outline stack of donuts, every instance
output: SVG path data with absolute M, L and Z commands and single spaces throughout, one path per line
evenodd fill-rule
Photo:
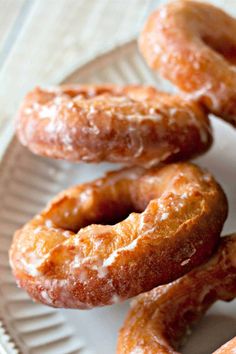
M 236 127 L 236 20 L 216 7 L 202 2 L 178 0 L 162 6 L 150 15 L 139 39 L 140 51 L 151 68 L 158 71 L 181 90 L 179 95 L 164 93 L 153 87 L 140 85 L 130 85 L 122 87 L 114 85 L 71 85 L 48 89 L 36 88 L 26 96 L 17 116 L 17 134 L 20 141 L 34 153 L 52 158 L 96 163 L 104 161 L 125 164 L 124 169 L 107 173 L 105 177 L 64 190 L 49 203 L 45 209 L 15 233 L 10 252 L 11 265 L 19 286 L 25 288 L 33 299 L 54 307 L 84 309 L 113 304 L 138 295 L 132 303 L 132 307 L 119 334 L 117 354 L 138 353 L 175 353 L 192 325 L 199 320 L 213 303 L 218 300 L 230 301 L 236 297 L 236 235 L 220 236 L 228 212 L 228 202 L 223 190 L 211 174 L 198 166 L 186 161 L 207 151 L 213 142 L 211 126 L 208 116 L 211 112 Z M 214 353 L 236 353 L 236 337 Z

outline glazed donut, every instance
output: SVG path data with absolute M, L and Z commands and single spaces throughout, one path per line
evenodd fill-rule
M 108 173 L 106 177 L 71 188 L 63 192 L 40 214 L 30 221 L 20 230 L 16 232 L 10 252 L 10 258 L 14 274 L 20 286 L 26 289 L 34 299 L 55 307 L 76 308 L 88 308 L 110 304 L 121 301 L 157 286 L 171 281 L 184 274 L 207 259 L 217 245 L 222 227 L 227 215 L 227 201 L 224 193 L 213 177 L 196 166 L 189 163 L 178 163 L 146 170 L 139 167 Z
M 236 297 L 236 234 L 222 239 L 220 246 L 216 254 L 205 264 L 195 269 L 172 283 L 158 287 L 147 293 L 141 295 L 134 300 L 132 307 L 119 334 L 117 353 L 122 354 L 140 353 L 141 354 L 177 354 L 177 350 L 189 332 L 190 327 L 203 316 L 210 306 L 218 300 L 230 301 Z M 216 354 L 231 353 L 235 353 L 236 347 L 236 337 L 217 351 Z
M 74 85 L 60 87 L 50 90 L 36 89 L 27 95 L 19 112 L 17 120 L 17 133 L 21 143 L 37 154 L 50 157 L 74 161 L 95 162 L 108 161 L 136 165 L 144 165 L 149 167 L 161 161 L 174 161 L 187 159 L 205 152 L 210 146 L 212 142 L 211 130 L 207 116 L 198 105 L 173 95 L 161 93 L 152 87 L 136 86 L 120 87 L 113 85 L 94 86 L 96 85 L 85 86 Z
M 141 52 L 151 68 L 159 70 L 162 75 L 176 85 L 182 90 L 190 94 L 190 98 L 199 100 L 211 112 L 222 118 L 236 127 L 236 72 L 235 68 L 236 60 L 236 20 L 217 7 L 206 3 L 194 1 L 180 1 L 182 0 L 169 3 L 162 6 L 157 10 L 153 12 L 147 21 L 140 37 L 139 46 Z

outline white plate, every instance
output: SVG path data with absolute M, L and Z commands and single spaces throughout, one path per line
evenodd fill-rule
M 8 262 L 8 251 L 14 231 L 41 209 L 45 206 L 46 202 L 58 192 L 67 186 L 89 180 L 103 174 L 105 170 L 118 167 L 110 164 L 91 165 L 77 164 L 51 160 L 33 155 L 14 138 L 5 155 L 0 168 L 0 193 L 1 197 L 0 226 L 0 317 L 3 321 L 11 338 L 22 353 L 47 354 L 85 353 L 108 354 L 115 353 L 115 346 L 118 329 L 121 325 L 128 307 L 128 303 L 88 311 L 64 310 L 57 310 L 32 302 L 23 290 L 17 288 L 13 279 Z M 129 83 L 140 83 L 153 84 L 165 89 L 170 89 L 170 85 L 163 80 L 152 75 L 145 65 L 139 54 L 135 42 L 131 42 L 100 57 L 79 69 L 67 78 L 64 82 L 112 82 L 120 84 Z M 228 196 L 230 205 L 230 213 L 224 231 L 229 232 L 236 231 L 236 222 L 235 218 L 236 204 L 235 184 L 236 180 L 235 156 L 236 146 L 235 131 L 223 122 L 213 119 L 215 143 L 211 151 L 198 160 L 199 164 L 208 168 L 222 184 Z M 207 354 L 224 342 L 236 334 L 236 301 L 228 304 L 218 302 L 197 327 L 184 349 L 184 354 Z M 16 351 L 4 341 L 7 354 Z

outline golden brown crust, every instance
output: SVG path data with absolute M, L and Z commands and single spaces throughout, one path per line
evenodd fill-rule
M 139 86 L 127 86 L 121 87 L 113 85 L 104 85 L 100 86 L 92 85 L 70 85 L 48 90 L 37 88 L 27 95 L 19 111 L 17 119 L 17 134 L 22 144 L 26 146 L 34 153 L 50 157 L 74 161 L 95 162 L 107 161 L 114 162 L 120 162 L 131 165 L 142 165 L 149 166 L 154 165 L 161 161 L 176 161 L 191 158 L 204 152 L 209 148 L 212 142 L 212 137 L 208 117 L 197 104 L 178 96 L 162 93 L 151 87 Z
M 145 25 L 139 41 L 139 45 L 141 52 L 149 65 L 154 69 L 159 70 L 162 75 L 176 85 L 182 90 L 189 93 L 192 98 L 200 101 L 207 107 L 209 111 L 221 117 L 236 127 L 236 74 L 235 70 L 236 58 L 236 20 L 215 6 L 203 2 L 178 0 L 164 5 L 151 14 Z
M 218 349 L 219 350 L 217 350 L 212 354 L 235 354 L 236 352 L 236 337 L 233 338 L 233 339 L 229 341 Z
M 187 335 L 190 326 L 202 317 L 207 310 L 215 301 L 219 300 L 230 301 L 236 297 L 236 234 L 222 239 L 218 250 L 207 263 L 193 270 L 189 273 L 172 283 L 154 289 L 147 293 L 138 296 L 134 302 L 132 307 L 119 334 L 117 353 L 122 354 L 140 353 L 145 354 L 177 354 L 176 350 L 181 343 L 183 337 Z M 218 354 L 225 353 L 230 354 L 232 348 L 236 348 L 235 339 L 215 352 Z
M 218 242 L 220 233 L 227 214 L 227 201 L 223 191 L 212 176 L 191 163 L 180 163 L 147 170 L 137 167 L 109 173 L 106 177 L 74 187 L 63 192 L 40 214 L 16 232 L 11 249 L 10 256 L 14 274 L 20 285 L 25 288 L 34 299 L 55 307 L 86 308 L 105 305 L 126 299 L 153 288 L 158 285 L 172 281 L 207 259 L 210 255 Z

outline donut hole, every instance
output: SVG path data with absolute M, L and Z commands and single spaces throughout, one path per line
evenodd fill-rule
M 87 187 L 86 189 L 77 191 L 76 189 L 68 195 L 63 196 L 60 200 L 53 204 L 51 209 L 44 215 L 44 219 L 51 220 L 55 227 L 74 232 L 78 232 L 81 229 L 91 225 L 113 225 L 119 223 L 127 218 L 132 213 L 142 213 L 147 207 L 152 200 L 157 200 L 162 197 L 163 192 L 167 198 L 167 193 L 172 194 L 171 190 L 178 186 L 180 194 L 185 192 L 185 189 L 182 190 L 180 186 L 186 183 L 185 177 L 179 173 L 177 165 L 171 171 L 166 167 L 159 171 L 163 178 L 159 178 L 154 174 L 146 175 L 142 177 L 130 175 L 129 171 L 120 172 L 118 176 L 109 177 L 109 181 L 100 186 L 92 187 Z M 187 172 L 191 175 L 190 171 Z
M 109 193 L 100 193 L 87 202 L 84 202 L 82 206 L 72 208 L 70 202 L 65 201 L 46 217 L 47 219 L 52 221 L 55 227 L 70 231 L 77 233 L 80 229 L 90 225 L 114 225 L 124 220 L 132 213 L 139 213 L 143 211 L 148 203 L 148 201 L 140 200 L 132 200 L 131 196 L 127 193 L 124 194 L 120 193 L 115 194 L 107 192 Z
M 89 219 L 85 219 L 82 226 L 80 227 L 85 227 L 91 224 L 110 225 L 114 225 L 120 222 L 125 219 L 133 212 L 139 212 L 142 210 L 139 210 L 136 206 L 131 203 L 128 202 L 127 205 L 125 202 L 121 203 L 115 203 L 112 201 L 107 200 L 109 201 L 103 201 L 100 205 L 97 212 L 92 215 Z
M 141 212 L 135 208 L 129 205 L 124 205 L 109 203 L 105 203 L 101 205 L 100 210 L 84 216 L 83 219 L 78 221 L 76 220 L 70 222 L 66 221 L 62 223 L 57 224 L 57 227 L 77 233 L 80 229 L 94 224 L 103 225 L 108 225 L 112 226 L 122 221 L 128 217 L 132 212 Z
M 208 36 L 204 36 L 202 39 L 205 44 L 219 54 L 224 57 L 224 59 L 228 61 L 231 65 L 236 65 L 236 42 L 234 43 L 231 38 L 226 37 L 219 39 L 213 38 Z

